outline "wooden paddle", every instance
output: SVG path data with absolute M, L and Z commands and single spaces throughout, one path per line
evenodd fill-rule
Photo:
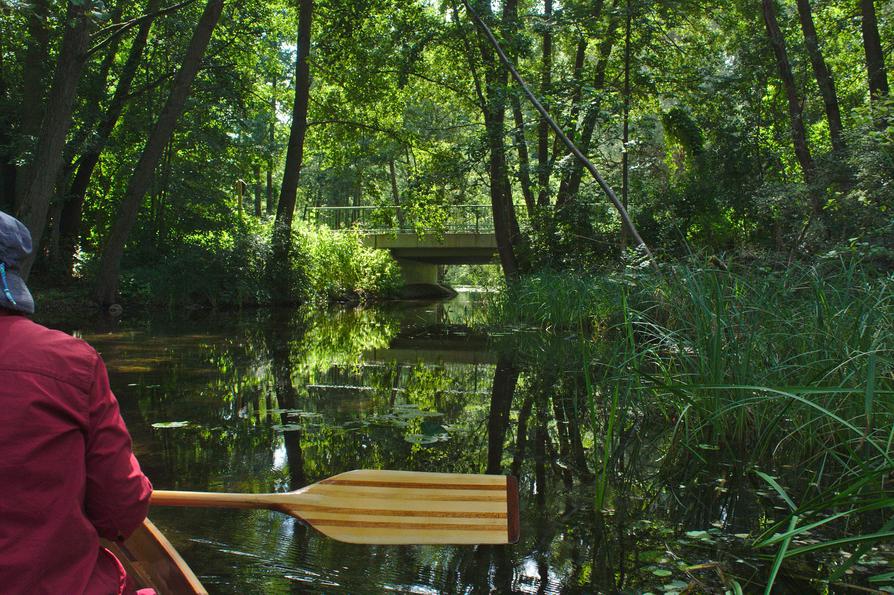
M 356 470 L 337 475 L 293 492 L 261 494 L 243 494 L 167 491 L 153 491 L 151 503 L 155 505 L 238 508 L 263 508 L 283 512 L 301 520 L 329 537 L 344 542 L 368 544 L 513 544 L 519 539 L 519 509 L 517 479 L 510 476 L 367 470 Z

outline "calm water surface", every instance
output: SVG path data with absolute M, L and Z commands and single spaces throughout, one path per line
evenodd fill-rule
M 625 593 L 724 592 L 724 581 L 733 575 L 747 590 L 756 590 L 766 572 L 766 561 L 756 557 L 744 540 L 779 503 L 760 490 L 734 460 L 718 456 L 710 444 L 694 455 L 676 453 L 667 416 L 647 409 L 626 412 L 609 456 L 603 456 L 597 437 L 606 422 L 603 403 L 588 403 L 577 338 L 517 331 L 489 337 L 471 331 L 468 323 L 481 314 L 473 293 L 446 303 L 321 312 L 251 312 L 121 321 L 112 326 L 82 325 L 67 328 L 92 343 L 104 356 L 141 464 L 157 489 L 247 492 L 290 491 L 344 471 L 359 468 L 514 474 L 521 479 L 522 539 L 509 547 L 373 547 L 336 543 L 281 514 L 264 511 L 155 508 L 150 513 L 212 593 L 418 593 L 537 592 Z M 814 592 L 816 566 L 779 580 L 784 593 Z M 608 492 L 601 508 L 594 505 L 599 476 Z

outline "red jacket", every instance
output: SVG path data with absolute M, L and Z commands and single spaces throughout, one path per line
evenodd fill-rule
M 99 545 L 99 537 L 122 539 L 134 531 L 147 515 L 151 486 L 132 453 L 130 438 L 109 385 L 106 368 L 99 354 L 84 342 L 60 332 L 49 330 L 19 315 L 0 309 L 0 591 L 4 594 L 116 594 L 124 591 L 124 572 L 117 560 Z

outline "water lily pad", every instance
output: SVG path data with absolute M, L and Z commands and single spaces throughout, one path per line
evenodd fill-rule
M 187 421 L 173 421 L 169 422 L 158 422 L 151 424 L 152 427 L 158 429 L 169 429 L 186 428 L 192 426 L 191 422 Z
M 281 432 L 298 431 L 304 428 L 299 424 L 279 424 L 271 427 L 276 431 Z
M 412 444 L 428 445 L 446 441 L 450 439 L 449 435 L 443 433 L 441 434 L 428 435 L 424 434 L 412 434 L 404 436 L 404 440 Z
M 708 532 L 703 530 L 692 530 L 685 533 L 686 536 L 691 538 L 696 539 L 704 538 L 708 536 Z
M 656 576 L 664 578 L 672 575 L 673 573 L 672 571 L 662 568 L 657 568 L 651 571 Z
M 432 436 L 420 434 L 412 434 L 404 436 L 404 440 L 412 444 L 432 444 L 438 442 L 437 436 Z

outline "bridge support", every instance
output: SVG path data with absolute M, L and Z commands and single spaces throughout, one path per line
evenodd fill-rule
M 436 298 L 446 298 L 455 296 L 456 292 L 452 289 L 439 283 L 439 265 L 437 264 L 401 258 L 395 258 L 401 270 L 402 277 L 405 285 L 402 291 L 402 297 L 409 299 Z

